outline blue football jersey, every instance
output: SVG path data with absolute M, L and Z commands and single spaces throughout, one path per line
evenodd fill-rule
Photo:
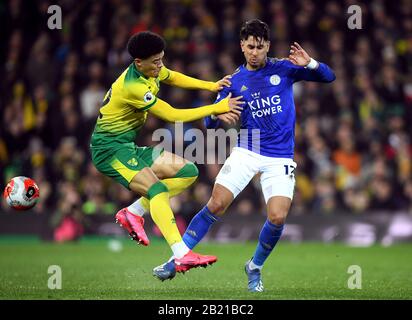
M 280 158 L 294 158 L 295 112 L 295 106 L 293 96 L 293 83 L 302 80 L 322 82 L 331 82 L 336 78 L 333 72 L 325 63 L 320 63 L 317 69 L 313 69 L 297 66 L 285 59 L 268 58 L 266 65 L 261 69 L 254 71 L 249 71 L 244 64 L 233 73 L 231 80 L 231 87 L 224 88 L 219 94 L 216 100 L 217 103 L 231 93 L 232 97 L 243 96 L 244 105 L 241 113 L 240 128 L 237 145 L 265 156 Z M 210 117 L 206 117 L 205 122 L 207 128 L 218 128 L 220 120 L 213 121 Z

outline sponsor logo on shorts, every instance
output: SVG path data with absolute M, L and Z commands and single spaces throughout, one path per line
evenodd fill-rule
M 229 165 L 224 165 L 223 169 L 222 167 L 222 172 L 223 174 L 227 174 L 231 172 L 231 166 Z
M 137 162 L 136 158 L 133 158 L 127 161 L 127 163 L 128 165 L 133 166 L 137 166 L 138 164 L 138 160 Z

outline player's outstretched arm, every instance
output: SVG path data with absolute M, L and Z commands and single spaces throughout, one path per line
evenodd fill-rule
M 206 128 L 209 129 L 216 129 L 223 123 L 230 125 L 234 125 L 240 118 L 240 113 L 231 111 L 226 113 L 220 114 L 216 116 L 211 116 L 205 117 L 204 122 Z
M 231 111 L 226 113 L 220 114 L 216 116 L 212 115 L 204 118 L 204 123 L 207 129 L 216 129 L 223 123 L 231 125 L 235 124 L 240 118 L 241 114 L 240 112 L 235 112 Z M 228 96 L 230 93 L 231 95 L 230 87 L 225 87 L 219 94 L 215 102 L 216 103 Z
M 230 80 L 231 76 L 229 75 L 216 82 L 206 81 L 200 80 L 183 74 L 172 70 L 167 70 L 169 71 L 169 75 L 166 79 L 161 81 L 167 84 L 186 89 L 202 89 L 214 92 L 217 92 L 221 90 L 225 87 L 229 87 L 231 84 Z
M 230 94 L 229 96 L 219 102 L 218 103 L 201 107 L 189 109 L 180 109 L 174 108 L 169 104 L 161 99 L 157 99 L 156 103 L 148 110 L 150 113 L 161 119 L 165 121 L 172 122 L 179 122 L 177 121 L 186 122 L 194 121 L 200 119 L 201 119 L 210 115 L 215 115 L 231 111 L 239 115 L 242 109 L 243 101 L 241 101 L 242 96 L 239 96 L 232 99 Z
M 326 64 L 318 62 L 309 56 L 307 52 L 296 42 L 291 46 L 289 56 L 287 60 L 291 62 L 295 67 L 292 72 L 292 77 L 297 81 L 302 80 L 324 82 L 330 82 L 335 81 L 336 77 L 332 70 Z

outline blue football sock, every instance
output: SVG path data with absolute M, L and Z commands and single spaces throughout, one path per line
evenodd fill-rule
M 253 257 L 253 263 L 258 266 L 262 266 L 267 258 L 273 250 L 282 234 L 284 228 L 284 224 L 277 225 L 271 223 L 268 219 L 262 228 L 259 237 L 259 241 L 255 253 Z
M 205 236 L 212 224 L 218 220 L 218 217 L 211 213 L 207 207 L 208 206 L 204 206 L 192 219 L 183 236 L 183 240 L 186 245 L 192 250 L 202 239 Z

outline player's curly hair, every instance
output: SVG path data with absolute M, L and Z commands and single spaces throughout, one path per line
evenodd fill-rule
M 130 38 L 127 45 L 127 49 L 129 53 L 134 59 L 138 58 L 141 59 L 145 59 L 151 56 L 162 52 L 165 48 L 166 44 L 163 38 L 157 34 L 149 31 L 144 31 L 135 34 Z
M 240 39 L 242 40 L 246 40 L 251 36 L 255 38 L 256 39 L 262 39 L 265 41 L 269 41 L 270 34 L 269 30 L 269 26 L 264 22 L 258 19 L 254 19 L 252 20 L 246 21 L 243 25 L 240 31 Z

